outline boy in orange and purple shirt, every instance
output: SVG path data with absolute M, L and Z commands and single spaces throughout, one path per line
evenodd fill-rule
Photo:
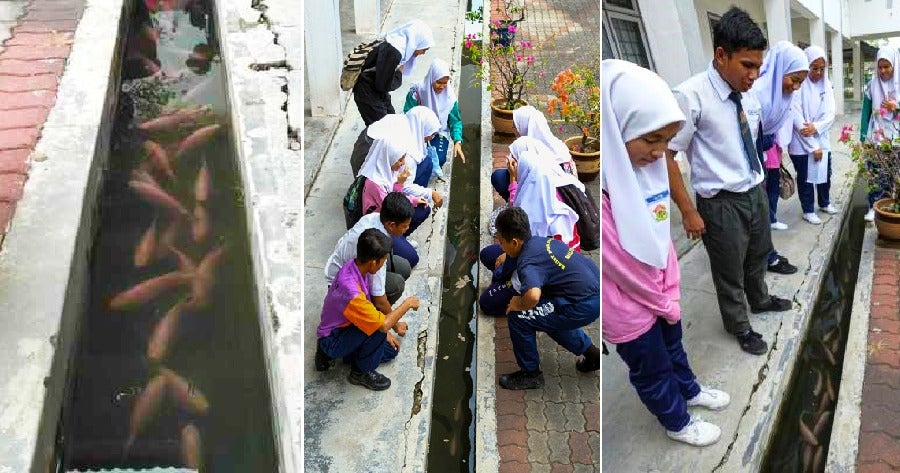
M 418 309 L 420 301 L 414 296 L 409 297 L 387 315 L 377 310 L 371 300 L 366 274 L 375 274 L 384 264 L 391 251 L 392 239 L 375 228 L 364 230 L 357 241 L 357 257 L 346 262 L 336 275 L 326 295 L 317 334 L 318 338 L 315 365 L 318 371 L 328 370 L 332 359 L 341 358 L 352 367 L 348 379 L 350 383 L 360 385 L 372 390 L 385 390 L 391 385 L 390 379 L 374 370 L 383 362 L 389 361 L 396 357 L 399 349 L 399 342 L 388 332 L 409 309 Z

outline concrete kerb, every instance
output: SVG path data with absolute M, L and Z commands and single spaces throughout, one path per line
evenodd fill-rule
M 302 364 L 302 338 L 301 269 L 296 263 L 301 260 L 302 211 L 300 151 L 289 150 L 289 116 L 281 107 L 289 100 L 282 87 L 288 84 L 288 68 L 284 66 L 285 47 L 276 43 L 273 27 L 288 31 L 299 29 L 299 21 L 287 15 L 282 26 L 277 18 L 256 17 L 265 21 L 246 21 L 255 17 L 248 0 L 220 0 L 217 10 L 222 59 L 230 66 L 225 70 L 226 95 L 234 127 L 233 138 L 244 191 L 244 200 L 256 283 L 261 331 L 273 404 L 272 409 L 280 472 L 299 471 L 302 454 L 302 376 L 296 365 Z M 274 11 L 282 10 L 279 0 L 268 0 Z M 254 70 L 253 64 L 267 64 L 275 66 L 264 70 Z
M 484 315 L 479 308 L 476 313 L 477 346 L 476 361 L 476 383 L 475 387 L 476 405 L 475 471 L 498 471 L 500 459 L 497 442 L 497 423 L 495 403 L 496 397 L 495 344 L 495 319 Z M 481 232 L 480 247 L 484 248 L 494 242 L 489 230 L 489 219 L 493 203 L 493 189 L 490 182 L 493 160 L 492 149 L 493 128 L 491 122 L 490 93 L 488 90 L 489 78 L 488 68 L 482 82 L 481 124 L 480 199 L 480 226 Z M 491 273 L 480 267 L 478 286 L 479 294 L 487 288 L 491 282 Z M 489 38 L 489 25 L 485 22 L 482 26 L 482 38 Z
M 78 332 L 78 320 L 86 302 L 86 276 L 100 172 L 106 161 L 111 130 L 110 111 L 115 108 L 123 15 L 129 15 L 128 6 L 121 0 L 88 0 L 74 37 L 73 47 L 57 92 L 57 101 L 50 113 L 31 159 L 32 165 L 23 198 L 18 204 L 15 218 L 0 254 L 0 360 L 0 439 L 0 472 L 48 471 L 54 463 L 56 435 L 72 348 Z
M 419 309 L 403 318 L 409 325 L 409 331 L 401 341 L 401 352 L 396 360 L 378 369 L 395 382 L 387 393 L 375 393 L 350 385 L 345 379 L 347 367 L 339 366 L 320 374 L 312 366 L 315 343 L 307 343 L 304 348 L 305 387 L 304 442 L 305 468 L 311 471 L 425 471 L 429 437 L 435 355 L 446 237 L 447 211 L 442 209 L 412 235 L 418 241 L 422 259 L 407 283 L 406 294 L 415 294 L 423 302 Z M 304 305 L 307 313 L 304 338 L 312 341 L 325 289 L 322 276 L 322 268 L 336 241 L 345 231 L 340 219 L 342 194 L 351 180 L 346 155 L 364 125 L 355 110 L 346 110 L 306 200 L 305 227 L 304 271 L 310 282 L 305 287 Z M 452 57 L 456 71 L 454 81 L 459 79 L 459 48 L 457 39 L 462 27 L 463 2 L 438 8 L 433 3 L 403 2 L 395 0 L 385 22 L 384 29 L 401 24 L 409 18 L 409 12 L 418 12 L 416 16 L 432 25 L 437 43 L 427 57 Z M 395 109 L 402 109 L 408 84 L 393 95 Z M 413 82 L 424 76 L 427 66 L 419 64 Z M 437 184 L 437 190 L 446 194 L 447 184 Z M 453 159 L 446 171 L 452 180 Z M 399 4 L 403 16 L 393 15 Z M 359 421 L 379 417 L 379 422 Z M 445 18 L 459 19 L 448 25 Z
M 841 381 L 826 464 L 826 471 L 837 473 L 854 472 L 856 468 L 859 445 L 859 433 L 861 425 L 861 405 L 867 355 L 867 344 L 869 325 L 871 294 L 874 270 L 875 243 L 877 239 L 877 231 L 873 225 L 868 225 L 865 233 L 853 303 L 852 312 L 844 358 Z
M 738 428 L 733 440 L 720 464 L 716 467 L 715 471 L 732 472 L 755 471 L 759 469 L 772 436 L 785 393 L 794 371 L 796 358 L 806 336 L 813 308 L 821 286 L 825 266 L 830 259 L 842 222 L 848 216 L 846 208 L 841 219 L 831 219 L 825 223 L 814 246 L 817 250 L 809 254 L 809 271 L 793 298 L 794 302 L 809 301 L 806 305 L 784 317 L 773 341 L 766 362 L 759 371 L 760 378 L 752 389 L 750 399 L 738 422 Z M 848 202 L 856 179 L 851 178 L 844 181 L 838 192 L 832 194 L 835 201 Z M 846 152 L 833 151 L 833 157 L 850 158 Z

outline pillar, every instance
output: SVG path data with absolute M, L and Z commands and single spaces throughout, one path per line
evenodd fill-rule
M 344 101 L 340 87 L 340 77 L 344 56 L 341 43 L 339 0 L 304 1 L 304 13 L 305 55 L 307 82 L 312 116 L 336 116 L 341 113 Z
M 706 69 L 708 65 L 706 57 L 711 57 L 712 52 L 703 50 L 697 14 L 691 1 L 676 1 L 671 8 L 661 8 L 649 1 L 643 1 L 638 3 L 651 54 L 655 71 L 672 86 L 679 84 L 693 75 Z M 671 38 L 680 38 L 680 41 L 672 41 Z
M 818 46 L 826 50 L 826 38 L 824 26 L 824 21 L 820 18 L 814 18 L 809 20 L 810 36 L 810 44 Z
M 357 34 L 376 34 L 379 32 L 381 20 L 381 0 L 354 0 L 354 8 L 355 30 Z
M 783 40 L 792 41 L 792 32 L 791 21 L 790 4 L 789 0 L 765 0 L 764 8 L 767 26 L 767 38 L 770 44 Z
M 852 81 L 853 89 L 853 100 L 857 102 L 861 101 L 861 94 L 864 84 L 862 83 L 864 75 L 863 74 L 863 66 L 861 48 L 861 44 L 859 40 L 853 40 L 852 44 L 853 58 L 853 77 Z
M 831 60 L 829 61 L 831 66 L 831 72 L 830 76 L 834 91 L 835 109 L 835 113 L 839 115 L 844 113 L 844 94 L 845 84 L 843 54 L 843 39 L 840 31 L 834 31 L 830 33 L 831 35 Z

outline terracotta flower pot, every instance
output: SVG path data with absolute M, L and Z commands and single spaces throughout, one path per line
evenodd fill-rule
M 583 182 L 590 182 L 596 179 L 600 171 L 600 150 L 586 152 L 574 151 L 572 147 L 581 146 L 582 136 L 574 136 L 563 141 L 569 149 L 572 157 L 575 163 L 579 179 Z M 591 139 L 596 141 L 596 137 Z
M 875 202 L 873 207 L 875 211 L 875 223 L 879 236 L 887 240 L 896 241 L 900 241 L 900 213 L 896 213 L 885 208 L 893 206 L 893 199 L 889 198 L 884 198 Z
M 515 127 L 513 121 L 513 111 L 498 107 L 504 105 L 505 99 L 494 99 L 490 104 L 492 112 L 491 115 L 492 123 L 495 133 L 503 135 L 515 135 Z M 521 106 L 528 105 L 526 101 L 522 100 L 515 102 Z

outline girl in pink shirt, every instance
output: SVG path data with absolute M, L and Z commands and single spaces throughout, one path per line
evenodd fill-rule
M 602 332 L 605 340 L 616 345 L 616 351 L 629 367 L 629 378 L 642 402 L 666 429 L 670 438 L 698 446 L 709 445 L 717 441 L 721 433 L 717 426 L 693 417 L 686 409 L 690 406 L 701 406 L 717 410 L 726 407 L 730 398 L 724 392 L 700 386 L 696 381 L 683 348 L 680 301 L 680 277 L 677 257 L 670 236 L 670 211 L 669 186 L 665 153 L 668 143 L 680 129 L 686 119 L 666 83 L 654 73 L 626 61 L 606 60 L 602 62 L 602 141 L 604 161 L 602 167 L 603 206 L 602 217 Z

